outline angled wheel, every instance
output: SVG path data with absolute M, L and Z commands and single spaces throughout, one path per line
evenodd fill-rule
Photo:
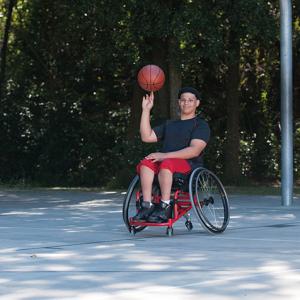
M 132 226 L 130 223 L 130 218 L 132 218 L 137 212 L 140 206 L 141 196 L 142 195 L 141 191 L 140 180 L 138 175 L 136 175 L 131 182 L 128 188 L 123 204 L 123 219 L 125 224 L 127 228 L 130 233 L 134 234 L 143 230 L 147 226 Z
M 216 175 L 212 172 L 204 168 L 196 168 L 192 173 L 190 177 L 189 186 L 190 199 L 196 215 L 201 224 L 208 232 L 213 233 L 219 233 L 223 232 L 226 228 L 228 224 L 229 220 L 229 204 L 227 195 L 225 190 L 221 182 Z

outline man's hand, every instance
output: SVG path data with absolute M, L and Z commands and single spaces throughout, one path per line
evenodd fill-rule
M 153 161 L 154 162 L 159 162 L 165 159 L 166 158 L 166 154 L 165 153 L 155 152 L 157 153 L 152 153 L 145 157 L 145 158 Z
M 153 91 L 149 94 L 151 95 L 146 94 L 143 98 L 142 105 L 142 109 L 145 110 L 149 110 L 149 112 L 152 108 L 154 103 L 153 104 L 154 99 L 154 95 Z

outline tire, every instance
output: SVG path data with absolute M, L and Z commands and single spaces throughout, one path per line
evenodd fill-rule
M 131 182 L 128 188 L 123 204 L 123 219 L 125 224 L 127 228 L 130 233 L 135 232 L 133 233 L 139 232 L 146 228 L 146 226 L 134 226 L 134 227 L 130 225 L 130 218 L 134 216 L 136 214 L 138 206 L 140 205 L 139 200 L 138 198 L 137 200 L 137 193 L 141 193 L 140 180 L 138 175 L 136 175 Z
M 192 173 L 190 177 L 189 184 L 189 188 L 190 198 L 193 208 L 198 219 L 203 228 L 209 232 L 214 234 L 218 233 L 222 233 L 226 228 L 229 222 L 229 203 L 227 195 L 225 190 L 221 182 L 216 175 L 212 172 L 204 168 L 196 168 Z

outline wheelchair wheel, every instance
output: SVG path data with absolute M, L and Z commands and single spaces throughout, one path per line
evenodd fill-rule
M 136 175 L 131 182 L 127 191 L 123 204 L 123 219 L 126 226 L 130 233 L 134 234 L 141 231 L 147 227 L 145 226 L 134 226 L 134 227 L 130 225 L 130 218 L 131 218 L 136 214 L 138 209 L 139 209 L 140 201 L 139 196 L 141 195 L 141 191 L 140 180 L 138 175 Z
M 221 182 L 215 174 L 208 170 L 204 168 L 196 168 L 192 173 L 189 182 L 189 187 L 190 199 L 196 215 L 199 220 L 201 224 L 208 232 L 213 233 L 219 233 L 223 232 L 226 228 L 228 224 L 229 220 L 229 204 L 227 195 L 225 190 Z

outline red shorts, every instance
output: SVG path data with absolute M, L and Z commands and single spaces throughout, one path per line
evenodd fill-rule
M 164 160 L 160 162 L 152 162 L 154 161 L 148 159 L 144 159 L 137 165 L 136 169 L 138 174 L 140 174 L 140 170 L 141 166 L 145 166 L 149 168 L 154 171 L 155 174 L 158 174 L 161 169 L 167 169 L 171 171 L 171 173 L 181 173 L 186 174 L 190 172 L 191 168 L 187 160 L 183 159 L 175 158 L 170 158 Z

